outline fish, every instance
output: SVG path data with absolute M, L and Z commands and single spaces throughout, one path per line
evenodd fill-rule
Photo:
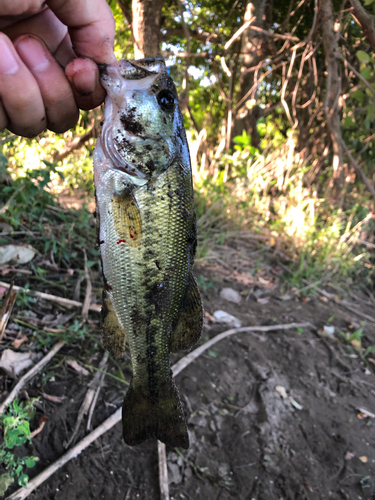
M 104 347 L 117 357 L 124 357 L 126 342 L 130 350 L 133 371 L 131 381 L 123 403 L 122 413 L 123 439 L 127 445 L 134 446 L 154 437 L 172 447 L 189 448 L 189 439 L 183 410 L 170 366 L 170 354 L 191 350 L 201 336 L 203 320 L 203 307 L 197 282 L 192 272 L 197 243 L 196 219 L 190 156 L 175 84 L 168 72 L 163 57 L 135 60 L 120 60 L 113 64 L 100 66 L 100 81 L 107 93 L 102 129 L 94 150 L 94 177 L 96 196 L 97 237 L 101 255 L 104 282 L 102 316 L 102 335 Z

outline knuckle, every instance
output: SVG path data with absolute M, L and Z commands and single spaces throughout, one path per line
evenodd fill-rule
M 11 122 L 8 129 L 15 134 L 18 135 L 29 138 L 33 138 L 40 134 L 46 127 L 46 118 L 44 117 L 41 119 L 35 119 L 31 122 L 15 123 Z
M 38 13 L 44 9 L 45 0 L 12 0 L 14 1 L 5 2 L 4 11 L 3 15 L 12 16 L 25 15 L 30 16 L 34 15 Z

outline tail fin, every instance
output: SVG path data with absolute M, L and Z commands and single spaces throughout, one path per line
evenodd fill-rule
M 135 387 L 132 382 L 124 399 L 122 414 L 123 434 L 124 442 L 130 446 L 137 445 L 150 438 L 156 438 L 163 442 L 170 447 L 180 447 L 186 449 L 189 447 L 189 441 L 186 424 L 177 389 L 172 379 L 166 392 L 165 390 L 162 398 L 161 396 L 156 403 L 152 403 L 149 397 L 143 392 L 141 387 Z

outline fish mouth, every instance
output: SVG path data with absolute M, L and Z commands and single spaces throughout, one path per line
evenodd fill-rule
M 113 170 L 120 172 L 127 176 L 132 183 L 139 185 L 143 185 L 149 181 L 149 175 L 143 172 L 138 168 L 126 161 L 119 153 L 115 145 L 112 125 L 122 106 L 123 96 L 131 90 L 146 90 L 150 89 L 154 81 L 161 73 L 166 72 L 165 60 L 162 57 L 146 58 L 133 61 L 121 60 L 109 65 L 105 64 L 99 64 L 100 82 L 108 93 L 105 101 L 104 124 L 101 134 L 103 151 L 105 155 L 110 161 Z M 149 140 L 156 141 L 163 139 L 146 134 L 144 130 L 132 130 L 130 119 L 128 125 L 124 124 L 123 130 L 126 139 L 133 144 L 137 142 Z
M 133 165 L 126 161 L 121 156 L 115 146 L 112 127 L 114 113 L 116 113 L 116 105 L 108 95 L 105 101 L 104 123 L 101 134 L 103 151 L 112 166 L 109 166 L 112 170 L 117 171 L 125 175 L 132 183 L 139 185 L 144 185 L 148 180 L 148 176 L 143 172 Z
M 159 74 L 167 71 L 164 58 L 160 56 L 153 58 L 147 58 L 135 60 L 134 61 L 122 60 L 110 65 L 106 64 L 98 64 L 101 81 L 104 83 L 112 77 L 118 78 L 121 77 L 127 80 L 140 80 L 150 76 Z

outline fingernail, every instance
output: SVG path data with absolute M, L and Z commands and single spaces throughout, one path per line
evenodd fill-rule
M 0 38 L 0 74 L 13 74 L 18 70 L 19 66 L 14 54 L 4 39 Z
M 35 39 L 30 37 L 25 38 L 17 42 L 16 46 L 19 54 L 24 62 L 31 71 L 38 72 L 42 72 L 49 66 L 50 62 L 46 50 L 42 45 L 42 44 Z
M 80 93 L 86 95 L 88 95 L 95 91 L 96 83 L 95 76 L 92 71 L 81 70 L 77 72 L 73 77 L 73 83 L 76 90 Z

